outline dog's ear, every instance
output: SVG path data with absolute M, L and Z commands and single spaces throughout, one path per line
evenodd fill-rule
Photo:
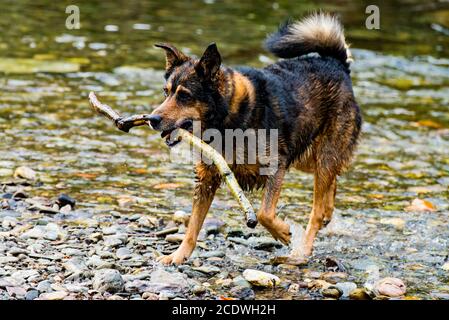
M 203 78 L 209 80 L 213 78 L 220 69 L 221 61 L 221 57 L 219 52 L 215 43 L 211 43 L 207 48 L 203 54 L 201 58 L 195 65 L 195 69 L 198 75 Z
M 154 45 L 156 46 L 156 47 L 164 49 L 166 54 L 166 73 L 170 73 L 172 69 L 180 65 L 189 60 L 190 59 L 175 47 L 173 45 L 166 43 L 158 43 Z

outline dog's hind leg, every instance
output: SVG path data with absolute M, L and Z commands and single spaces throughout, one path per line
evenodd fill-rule
M 323 170 L 317 170 L 315 174 L 314 185 L 313 207 L 305 234 L 304 243 L 304 254 L 307 256 L 311 256 L 313 249 L 313 244 L 317 233 L 326 223 L 330 222 L 334 207 L 334 203 L 336 188 L 336 179 L 335 175 Z
M 290 227 L 283 220 L 276 216 L 276 207 L 280 194 L 284 177 L 286 172 L 285 168 L 279 168 L 276 173 L 268 178 L 265 187 L 262 202 L 257 217 L 259 221 L 271 234 L 275 239 L 279 240 L 285 244 L 289 243 L 291 238 Z
M 220 185 L 221 179 L 218 173 L 213 170 L 204 170 L 204 167 L 198 165 L 197 170 L 198 181 L 195 187 L 193 199 L 192 214 L 188 224 L 185 236 L 181 244 L 178 249 L 169 255 L 159 257 L 158 260 L 164 264 L 182 264 L 187 259 L 188 259 L 195 248 L 198 236 L 217 189 Z

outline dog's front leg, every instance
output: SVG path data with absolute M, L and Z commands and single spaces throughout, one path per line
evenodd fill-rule
M 179 248 L 170 255 L 161 257 L 157 260 L 165 264 L 182 264 L 185 260 L 189 258 L 196 246 L 197 238 L 216 192 L 221 182 L 221 178 L 215 170 L 206 171 L 201 167 L 197 167 L 197 171 L 198 181 L 195 187 L 193 201 L 191 218 L 190 218 L 185 236 Z

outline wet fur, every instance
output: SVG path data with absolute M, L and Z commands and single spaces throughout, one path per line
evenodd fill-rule
M 279 129 L 279 163 L 281 172 L 276 176 L 259 176 L 259 165 L 231 165 L 232 169 L 242 187 L 247 190 L 265 187 L 264 199 L 258 217 L 261 222 L 275 237 L 287 243 L 289 239 L 285 225 L 274 213 L 282 182 L 283 174 L 293 167 L 315 175 L 314 207 L 307 233 L 311 243 L 316 233 L 332 214 L 337 177 L 348 168 L 359 137 L 362 120 L 359 108 L 354 97 L 350 76 L 348 47 L 344 39 L 343 30 L 335 18 L 322 15 L 316 15 L 300 22 L 288 22 L 266 40 L 266 48 L 277 56 L 285 58 L 262 69 L 243 67 L 234 69 L 222 66 L 216 47 L 209 47 L 200 60 L 187 58 L 174 47 L 166 48 L 167 56 L 166 80 L 169 92 L 166 102 L 154 112 L 163 115 L 167 120 L 159 129 L 163 130 L 186 118 L 201 121 L 203 129 L 214 128 L 223 132 L 227 129 Z M 214 194 L 219 185 L 220 178 L 214 167 L 199 163 L 196 169 L 198 181 L 195 193 L 200 198 L 211 200 L 209 193 Z M 176 97 L 175 90 L 180 85 L 187 87 L 193 95 L 188 101 L 181 101 Z M 203 209 L 196 209 L 202 205 L 193 205 L 198 215 L 206 215 L 209 203 Z M 315 51 L 321 56 L 303 56 Z M 177 262 L 167 258 L 166 262 Z M 216 63 L 218 68 L 213 69 Z

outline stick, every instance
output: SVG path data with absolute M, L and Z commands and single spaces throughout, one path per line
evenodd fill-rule
M 173 133 L 175 138 L 181 138 L 200 151 L 207 157 L 212 160 L 220 173 L 224 179 L 232 194 L 239 204 L 244 212 L 247 226 L 254 229 L 257 224 L 257 219 L 252 206 L 244 194 L 235 177 L 228 165 L 222 156 L 213 148 L 200 139 L 184 129 L 179 128 Z M 149 115 L 145 114 L 127 117 L 123 117 L 107 105 L 101 103 L 92 91 L 89 95 L 89 101 L 94 110 L 98 113 L 113 121 L 116 126 L 121 130 L 128 133 L 132 127 L 145 125 L 149 125 L 148 119 Z

